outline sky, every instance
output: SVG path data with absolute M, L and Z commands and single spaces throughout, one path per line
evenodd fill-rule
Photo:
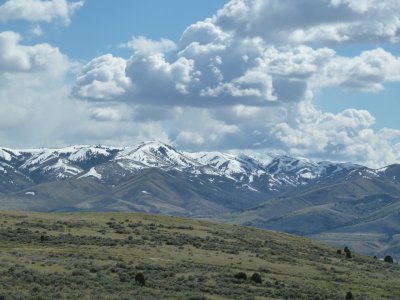
M 0 146 L 14 148 L 59 147 L 77 144 L 95 144 L 126 146 L 149 140 L 159 140 L 185 151 L 221 151 L 255 153 L 277 152 L 319 160 L 349 161 L 377 168 L 400 161 L 400 122 L 398 117 L 400 88 L 400 2 L 396 0 L 182 0 L 115 1 L 103 0 L 0 0 Z

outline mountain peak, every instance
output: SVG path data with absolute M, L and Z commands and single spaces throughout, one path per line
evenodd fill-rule
M 120 151 L 116 157 L 117 160 L 120 161 L 120 166 L 127 167 L 126 161 L 128 161 L 129 168 L 138 169 L 149 167 L 154 167 L 169 168 L 181 170 L 193 167 L 199 164 L 188 157 L 185 154 L 166 144 L 158 141 L 148 141 L 139 144 L 133 147 L 127 147 Z M 137 165 L 131 163 L 133 162 Z
M 145 146 L 152 147 L 162 147 L 173 148 L 173 147 L 166 143 L 158 140 L 147 140 L 149 141 L 144 141 L 136 145 L 139 147 Z

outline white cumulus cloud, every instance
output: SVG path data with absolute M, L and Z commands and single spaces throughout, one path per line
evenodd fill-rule
M 51 22 L 55 20 L 59 20 L 66 25 L 69 25 L 71 16 L 80 8 L 84 5 L 84 1 L 51 0 L 7 0 L 4 4 L 0 5 L 0 21 L 21 20 L 25 20 L 31 22 Z
M 76 80 L 76 84 L 75 95 L 82 98 L 88 98 L 102 100 L 111 99 L 125 93 L 127 89 L 131 86 L 131 80 L 125 75 L 126 61 L 121 58 L 113 56 L 110 54 L 95 58 L 83 67 Z
M 400 11 L 400 3 L 396 0 L 340 0 L 336 1 L 320 0 L 311 1 L 307 0 L 232 0 L 213 17 L 213 22 L 219 26 L 225 31 L 231 31 L 241 36 L 258 36 L 273 44 L 302 43 L 348 43 L 371 42 L 385 42 L 398 43 L 399 33 L 400 24 L 398 16 Z
M 311 102 L 306 101 L 300 104 L 297 110 L 292 111 L 292 115 L 284 122 L 280 122 L 270 128 L 270 139 L 281 143 L 280 147 L 295 155 L 302 155 L 321 158 L 327 158 L 341 161 L 346 160 L 361 163 L 373 167 L 381 167 L 392 163 L 400 159 L 400 143 L 398 142 L 400 135 L 400 130 L 384 128 L 380 130 L 374 130 L 375 118 L 366 110 L 347 109 L 337 114 L 322 112 L 314 108 Z
M 336 85 L 348 90 L 368 92 L 369 91 L 378 91 L 384 89 L 384 83 L 391 82 L 400 82 L 400 58 L 380 48 L 376 49 L 362 52 L 359 56 L 351 57 L 336 57 L 329 61 L 323 68 L 319 78 L 321 85 Z
M 67 57 L 60 52 L 59 49 L 48 44 L 38 44 L 31 46 L 21 44 L 22 37 L 18 33 L 11 31 L 6 31 L 4 32 L 0 32 L 0 69 L 3 73 L 16 72 L 47 72 L 52 75 L 56 75 L 65 72 L 70 67 L 70 63 Z
M 161 39 L 160 41 L 156 41 L 148 39 L 142 36 L 138 36 L 140 37 L 133 37 L 129 42 L 121 44 L 120 47 L 133 49 L 136 53 L 144 54 L 163 53 L 175 50 L 177 46 L 176 45 L 173 41 L 165 39 Z

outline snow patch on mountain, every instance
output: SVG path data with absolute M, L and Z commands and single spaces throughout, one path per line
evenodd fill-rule
M 306 179 L 311 179 L 309 180 L 317 178 L 317 176 L 311 172 L 307 171 L 303 173 L 300 173 L 299 175 L 300 177 Z
M 56 163 L 44 167 L 43 170 L 47 172 L 51 171 L 59 173 L 55 177 L 62 178 L 66 178 L 71 177 L 77 175 L 83 171 L 82 169 L 71 164 L 69 160 L 61 158 L 63 159 L 57 159 Z
M 11 156 L 10 152 L 5 149 L 0 149 L 0 159 L 2 159 L 6 161 L 10 161 L 12 160 L 12 156 Z
M 116 150 L 120 152 L 121 148 L 112 147 L 96 146 L 81 146 L 79 147 L 74 147 L 70 153 L 69 154 L 68 159 L 75 162 L 80 161 L 82 161 L 90 158 L 99 156 L 110 157 L 112 156 L 112 151 Z
M 34 149 L 30 150 L 20 151 L 23 153 L 30 156 L 24 163 L 21 167 L 23 169 L 27 169 L 32 172 L 40 167 L 40 165 L 46 162 L 52 158 L 57 158 L 57 151 L 53 149 Z
M 92 177 L 96 178 L 100 180 L 102 179 L 102 175 L 98 173 L 94 167 L 92 167 L 88 172 L 83 175 L 77 178 L 79 179 L 88 177 Z
M 266 174 L 265 170 L 264 170 L 266 166 L 264 162 L 260 161 L 253 157 L 248 155 L 242 154 L 237 155 L 218 152 L 206 152 L 190 153 L 186 152 L 185 155 L 192 158 L 193 160 L 197 161 L 206 166 L 213 168 L 213 174 L 217 175 L 221 175 L 241 181 L 245 180 L 250 182 L 253 182 L 255 176 L 260 176 Z

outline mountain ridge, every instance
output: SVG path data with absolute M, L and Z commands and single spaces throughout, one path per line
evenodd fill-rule
M 110 190 L 110 194 L 115 187 L 149 169 L 170 173 L 181 174 L 185 182 L 182 192 L 191 185 L 203 186 L 204 191 L 196 188 L 200 194 L 205 194 L 201 198 L 208 201 L 225 193 L 232 194 L 228 189 L 237 191 L 246 203 L 243 203 L 242 208 L 249 208 L 258 202 L 286 194 L 296 193 L 311 186 L 329 184 L 335 181 L 347 181 L 357 178 L 365 178 L 369 180 L 385 177 L 385 180 L 396 182 L 400 177 L 399 167 L 393 165 L 379 169 L 372 169 L 352 163 L 318 162 L 302 158 L 296 158 L 285 155 L 267 154 L 261 159 L 254 155 L 238 154 L 231 154 L 219 152 L 187 152 L 179 151 L 169 145 L 156 141 L 141 142 L 133 147 L 116 147 L 81 145 L 60 148 L 20 149 L 0 148 L 0 193 L 5 194 L 10 197 L 19 196 L 23 192 L 30 197 L 36 197 L 39 193 L 35 191 L 28 191 L 29 188 L 59 186 L 61 181 L 73 182 L 81 180 L 92 181 Z M 220 195 L 216 195 L 216 186 L 219 186 Z M 232 202 L 239 199 L 233 195 Z M 171 182 L 164 176 L 165 181 Z M 253 198 L 258 201 L 249 201 Z
M 395 164 L 379 169 L 373 169 L 353 163 L 320 162 L 283 155 L 267 154 L 258 159 L 256 155 L 232 154 L 217 152 L 185 152 L 156 141 L 149 141 L 130 147 L 115 147 L 78 145 L 62 148 L 50 148 L 19 150 L 0 148 L 0 208 L 4 210 L 55 211 L 129 211 L 211 219 L 287 232 L 318 239 L 328 243 L 341 246 L 345 243 L 366 254 L 389 253 L 400 259 L 400 225 L 396 218 L 400 210 L 400 165 Z
M 179 151 L 168 145 L 155 141 L 141 143 L 132 147 L 116 147 L 81 145 L 59 148 L 20 149 L 0 148 L 0 162 L 10 165 L 26 175 L 40 171 L 42 174 L 51 173 L 55 170 L 59 179 L 70 178 L 88 171 L 93 167 L 112 161 L 117 163 L 126 169 L 135 170 L 154 167 L 179 170 L 201 169 L 206 173 L 210 173 L 214 175 L 221 175 L 239 180 L 239 175 L 256 176 L 267 174 L 272 176 L 287 172 L 298 172 L 298 180 L 304 179 L 309 180 L 314 178 L 330 168 L 346 167 L 355 169 L 358 165 L 346 163 L 339 163 L 323 162 L 317 163 L 301 158 L 294 158 L 284 155 L 268 154 L 268 161 L 260 159 L 254 156 L 241 153 L 237 155 L 218 152 L 201 152 L 195 153 Z

